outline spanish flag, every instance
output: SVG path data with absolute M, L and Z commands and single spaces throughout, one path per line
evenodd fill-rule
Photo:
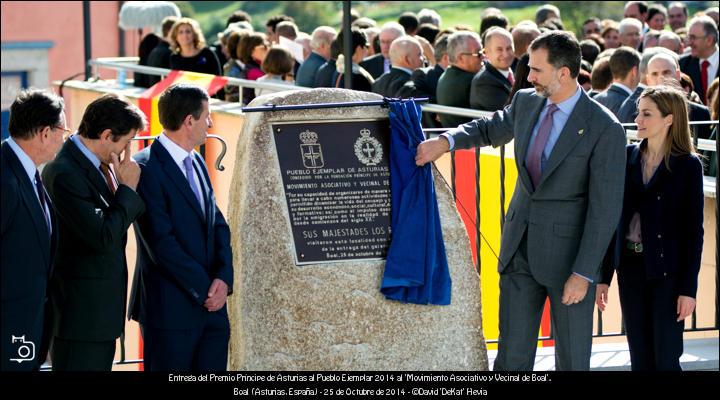
M 227 77 L 198 73 L 194 72 L 173 70 L 166 78 L 145 91 L 140 97 L 138 101 L 139 108 L 146 116 L 149 123 L 146 131 L 144 131 L 137 136 L 156 136 L 162 131 L 162 127 L 159 121 L 158 108 L 158 100 L 160 95 L 170 86 L 177 83 L 184 83 L 196 85 L 205 89 L 210 96 L 214 95 L 217 91 L 224 87 L 228 81 Z

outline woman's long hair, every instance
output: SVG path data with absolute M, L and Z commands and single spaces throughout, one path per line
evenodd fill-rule
M 171 46 L 171 50 L 176 53 L 180 53 L 180 47 L 176 39 L 179 29 L 182 25 L 186 25 L 190 26 L 193 31 L 194 35 L 194 45 L 196 49 L 202 49 L 206 47 L 206 42 L 203 34 L 198 22 L 194 19 L 185 17 L 177 20 L 173 25 L 170 31 Z
M 639 97 L 638 103 L 640 99 L 647 98 L 655 103 L 662 116 L 673 115 L 673 122 L 669 129 L 664 148 L 664 158 L 665 166 L 669 169 L 669 159 L 670 155 L 678 155 L 695 154 L 695 149 L 693 143 L 689 125 L 688 110 L 688 103 L 684 92 L 674 87 L 666 85 L 660 85 L 653 87 L 649 87 L 644 90 Z

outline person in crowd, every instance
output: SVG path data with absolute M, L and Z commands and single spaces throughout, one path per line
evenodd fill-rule
M 359 65 L 365 69 L 375 79 L 379 78 L 384 73 L 389 72 L 391 65 L 389 53 L 389 49 L 392 42 L 396 39 L 405 35 L 405 32 L 403 26 L 395 22 L 389 22 L 384 24 L 379 35 L 381 50 L 380 54 L 377 54 L 362 61 Z
M 147 63 L 148 66 L 160 68 L 170 69 L 170 58 L 172 54 L 171 46 L 172 40 L 170 35 L 173 25 L 177 22 L 178 18 L 174 16 L 168 16 L 163 19 L 162 24 L 162 31 L 163 39 L 153 49 L 148 56 Z M 149 88 L 161 80 L 161 76 L 155 75 L 147 75 L 147 83 Z
M 647 2 L 643 1 L 630 1 L 625 4 L 624 11 L 624 18 L 633 18 L 641 22 L 643 31 L 645 30 L 646 24 L 648 17 L 648 6 Z
M 669 55 L 675 62 L 677 65 L 678 55 L 667 49 L 662 47 L 656 47 L 645 50 L 642 54 L 639 66 L 640 82 L 633 93 L 624 101 L 616 115 L 621 123 L 633 123 L 635 117 L 637 112 L 637 102 L 641 93 L 647 86 L 647 69 L 650 61 L 656 54 L 663 53 Z
M 618 28 L 620 45 L 630 47 L 636 50 L 639 50 L 641 46 L 643 38 L 642 31 L 642 23 L 635 18 L 625 18 L 620 23 Z
M 433 44 L 439 35 L 440 31 L 438 27 L 434 25 L 427 23 L 422 23 L 419 27 L 416 33 L 416 36 L 422 37 L 430 43 Z
M 514 60 L 513 38 L 509 31 L 495 26 L 486 32 L 483 49 L 485 58 L 484 67 L 472 78 L 469 102 L 471 108 L 486 111 L 495 111 L 500 109 L 505 105 L 514 82 L 513 72 L 510 67 Z
M 528 79 L 535 89 L 516 92 L 510 106 L 494 113 L 492 117 L 476 119 L 420 144 L 417 149 L 416 164 L 421 165 L 434 161 L 448 151 L 490 145 L 496 147 L 514 140 L 519 177 L 505 220 L 499 261 L 500 283 L 499 348 L 494 367 L 494 371 L 531 370 L 534 366 L 538 332 L 544 306 L 549 296 L 555 342 L 555 370 L 589 370 L 590 364 L 595 288 L 604 254 L 619 217 L 622 203 L 626 140 L 624 130 L 612 114 L 590 99 L 578 85 L 576 78 L 580 69 L 581 54 L 578 42 L 569 33 L 552 31 L 539 36 L 530 46 Z
M 668 20 L 671 30 L 674 31 L 681 28 L 685 28 L 687 23 L 688 16 L 688 12 L 687 5 L 683 2 L 671 2 L 668 7 Z
M 170 59 L 170 65 L 171 69 L 196 72 L 217 75 L 222 75 L 221 67 L 217 57 L 213 51 L 206 44 L 205 39 L 200 29 L 199 24 L 195 20 L 188 18 L 180 18 L 173 26 L 170 33 L 172 53 Z
M 442 20 L 441 16 L 435 10 L 423 8 L 417 13 L 419 23 L 421 24 L 425 23 L 429 23 L 439 28 L 441 26 Z
M 605 49 L 611 49 L 616 48 L 621 46 L 619 34 L 618 23 L 613 23 L 603 28 L 601 36 L 604 41 Z
M 133 104 L 113 94 L 106 94 L 90 103 L 86 108 L 76 134 L 66 141 L 57 157 L 45 167 L 42 174 L 49 194 L 57 211 L 59 240 L 49 300 L 53 309 L 53 321 L 52 366 L 54 371 L 111 371 L 116 349 L 116 340 L 123 335 L 125 324 L 128 277 L 126 255 L 127 231 L 136 218 L 145 211 L 145 204 L 136 191 L 141 169 L 131 158 L 131 139 L 146 128 L 145 115 Z
M 690 54 L 683 55 L 680 59 L 680 69 L 691 77 L 696 91 L 704 105 L 706 98 L 706 92 L 712 81 L 719 76 L 719 71 L 720 61 L 718 43 L 718 26 L 709 16 L 702 16 L 691 19 L 688 31 L 688 39 L 691 50 Z
M 351 37 L 352 61 L 351 80 L 352 90 L 372 92 L 372 85 L 375 81 L 371 74 L 361 66 L 361 61 L 366 58 L 367 50 L 369 45 L 366 37 L 362 31 L 356 28 L 352 28 L 350 33 Z M 339 55 L 336 64 L 336 73 L 333 78 L 333 86 L 337 88 L 345 88 L 345 66 L 343 46 L 343 33 L 341 30 L 336 39 L 341 46 Z
M 608 290 L 614 270 L 617 269 L 619 294 L 633 371 L 681 371 L 679 358 L 683 352 L 683 338 L 684 320 L 694 311 L 703 242 L 703 213 L 704 203 L 702 163 L 695 152 L 688 122 L 687 101 L 680 90 L 661 85 L 645 89 L 639 99 L 639 113 L 636 119 L 640 144 L 627 145 L 627 160 L 624 197 L 621 218 L 604 264 L 602 277 L 596 293 L 596 303 L 601 312 L 606 309 Z
M 402 13 L 399 17 L 397 22 L 402 25 L 406 34 L 411 36 L 416 34 L 417 29 L 418 29 L 420 24 L 417 15 L 412 12 L 408 11 Z
M 582 27 L 582 39 L 588 39 L 592 35 L 601 35 L 601 23 L 600 19 L 596 17 L 592 17 L 584 21 Z
M 694 85 L 691 78 L 686 74 L 681 72 L 680 75 L 679 83 L 682 89 L 685 93 L 687 98 L 690 102 L 698 104 L 702 104 L 702 102 L 697 94 L 694 90 Z
M 266 25 L 265 23 L 267 39 L 271 44 L 275 44 L 279 43 L 279 37 L 276 31 L 276 28 L 278 24 L 285 21 L 294 23 L 294 19 L 286 15 L 275 15 L 267 20 Z
M 590 91 L 592 89 L 591 76 L 591 72 L 589 72 L 583 69 L 581 69 L 578 76 L 578 82 L 581 87 L 585 90 L 586 93 Z
M 294 84 L 293 69 L 295 60 L 290 52 L 285 48 L 281 46 L 272 46 L 268 51 L 264 59 L 261 67 L 265 74 L 256 80 L 260 82 L 286 83 L 290 84 Z M 260 96 L 264 94 L 275 92 L 277 90 L 267 89 L 255 89 L 256 96 Z
M 513 28 L 511 33 L 513 38 L 513 42 L 515 54 L 515 59 L 510 68 L 515 71 L 518 61 L 523 55 L 527 54 L 527 49 L 532 41 L 542 33 L 540 31 L 535 24 L 530 21 L 527 23 L 520 23 Z
M 643 38 L 642 49 L 645 50 L 659 45 L 659 39 L 663 32 L 662 31 L 650 29 L 646 33 Z
M 244 36 L 240 39 L 238 51 L 240 60 L 245 66 L 245 79 L 252 80 L 256 80 L 264 75 L 261 65 L 270 47 L 270 42 L 267 41 L 265 34 L 256 32 Z M 248 104 L 255 98 L 255 93 L 254 88 L 242 87 L 242 102 L 244 106 Z
M 243 37 L 253 32 L 252 31 L 241 29 L 228 28 L 232 29 L 227 35 L 227 41 L 226 45 L 228 48 L 229 59 L 224 68 L 224 75 L 230 77 L 242 79 L 246 79 L 247 73 L 246 65 L 240 60 L 240 42 Z M 240 93 L 239 86 L 231 85 L 226 85 L 225 90 L 225 101 L 232 102 L 240 102 Z
M 720 25 L 720 19 L 719 21 L 720 16 L 720 12 L 719 7 L 715 6 L 717 7 L 711 7 L 705 10 L 704 15 L 710 17 L 715 23 L 717 27 L 719 23 Z
M 298 86 L 307 87 L 315 87 L 317 73 L 321 66 L 331 58 L 331 44 L 337 35 L 337 31 L 333 28 L 328 26 L 320 26 L 315 29 L 312 34 L 312 38 L 310 44 L 312 51 L 310 55 L 299 68 L 296 78 L 296 82 Z
M 599 56 L 593 65 L 591 76 L 591 90 L 588 92 L 588 96 L 592 98 L 605 91 L 609 88 L 613 81 L 613 76 L 610 67 L 610 56 Z
M 514 73 L 515 79 L 513 84 L 509 95 L 505 105 L 506 106 L 510 105 L 515 94 L 520 90 L 533 88 L 533 85 L 528 80 L 530 70 L 529 63 L 529 55 L 526 53 L 518 60 L 516 69 Z
M 598 44 L 593 40 L 589 39 L 585 39 L 580 42 L 582 58 L 583 60 L 588 62 L 591 66 L 595 61 L 602 50 Z
M 140 42 L 138 49 L 138 65 L 143 66 L 149 66 L 148 61 L 150 53 L 162 42 L 162 38 L 150 31 Z M 150 87 L 149 75 L 137 72 L 134 72 L 134 86 L 139 87 L 146 88 Z
M 325 63 L 320 66 L 316 74 L 314 86 L 315 88 L 324 87 L 334 87 L 335 82 L 333 79 L 336 73 L 337 67 L 336 62 L 338 57 L 342 51 L 342 43 L 338 42 L 337 37 L 332 42 L 330 48 L 330 57 Z
M 613 77 L 613 84 L 604 92 L 600 93 L 594 97 L 594 100 L 608 108 L 613 114 L 617 115 L 618 111 L 624 100 L 631 95 L 637 86 L 640 80 L 639 67 L 641 56 L 635 49 L 624 46 L 615 50 L 611 56 L 609 61 L 611 70 Z
M 481 41 L 484 40 L 484 34 L 491 28 L 496 27 L 500 27 L 504 29 L 507 29 L 509 22 L 508 18 L 501 13 L 493 13 L 495 14 L 490 14 L 482 18 L 480 26 L 479 33 L 481 37 Z
M 652 4 L 648 7 L 647 22 L 649 29 L 660 31 L 664 31 L 666 23 L 668 19 L 667 9 L 663 5 L 659 4 Z
M 232 292 L 233 280 L 232 251 L 230 243 L 230 229 L 216 203 L 215 196 L 204 159 L 193 149 L 205 143 L 208 129 L 213 127 L 209 106 L 209 97 L 203 88 L 185 84 L 175 84 L 167 89 L 160 97 L 158 104 L 159 118 L 164 130 L 153 143 L 134 157 L 142 169 L 138 192 L 148 210 L 139 218 L 136 233 L 138 245 L 138 257 L 129 308 L 131 318 L 140 323 L 144 346 L 144 371 L 185 371 L 189 372 L 226 371 L 230 330 L 226 302 Z
M 380 76 L 372 85 L 372 91 L 385 97 L 397 97 L 398 92 L 403 85 L 410 80 L 411 76 L 415 70 L 424 66 L 425 58 L 420 43 L 414 38 L 410 36 L 403 36 L 393 41 L 389 49 L 389 53 L 392 65 L 390 71 Z
M 551 19 L 556 19 L 560 20 L 561 18 L 560 12 L 559 8 L 551 4 L 545 4 L 541 6 L 536 10 L 535 18 L 535 22 L 538 26 Z
M 666 48 L 674 52 L 679 55 L 684 54 L 684 44 L 680 37 L 676 33 L 672 32 L 664 31 L 660 36 L 658 40 L 658 46 Z
M 438 80 L 437 91 L 437 98 L 438 104 L 454 107 L 470 108 L 470 94 L 473 78 L 483 65 L 483 57 L 481 39 L 476 33 L 468 31 L 458 31 L 449 36 L 448 51 L 450 65 Z M 439 117 L 443 127 L 452 127 L 471 120 L 468 118 L 440 113 Z
M 49 198 L 39 170 L 40 166 L 54 159 L 62 144 L 65 133 L 71 131 L 67 128 L 63 99 L 47 90 L 28 89 L 21 90 L 10 106 L 8 129 L 10 137 L 0 145 L 0 216 L 0 286 L 3 294 L 0 303 L 0 370 L 4 372 L 38 370 L 46 360 L 52 332 L 52 326 L 47 302 L 48 284 L 51 278 L 53 261 L 57 251 L 58 229 L 57 213 Z M 32 354 L 20 353 L 20 347 L 31 343 L 35 350 Z

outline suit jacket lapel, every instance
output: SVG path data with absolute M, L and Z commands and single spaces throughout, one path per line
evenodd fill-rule
M 563 129 L 551 153 L 541 177 L 538 187 L 542 184 L 545 179 L 557 168 L 568 154 L 577 144 L 581 140 L 583 136 L 577 133 L 586 126 L 586 120 L 588 116 L 587 106 L 589 103 L 589 99 L 586 94 L 582 93 L 579 99 Z
M 85 172 L 86 175 L 91 184 L 97 191 L 102 201 L 103 201 L 108 208 L 111 202 L 112 193 L 101 173 L 82 152 L 72 140 L 67 140 L 63 146 L 63 151 L 68 153 Z
M 520 126 L 516 132 L 516 150 L 515 154 L 517 171 L 528 193 L 533 193 L 533 184 L 525 164 L 526 155 L 535 124 L 537 123 L 539 116 L 546 102 L 546 98 L 536 95 L 532 97 L 536 103 L 532 109 L 528 114 L 529 118 L 521 118 L 524 115 L 523 110 L 516 110 L 517 117 L 525 121 L 525 126 Z M 518 133 L 523 134 L 523 136 L 519 136 Z
M 509 91 L 511 90 L 511 86 L 508 79 L 498 70 L 492 66 L 489 62 L 485 62 L 485 67 L 490 75 L 491 76 L 500 84 L 502 85 Z
M 29 180 L 28 176 L 20 161 L 14 152 L 6 142 L 2 144 L 3 157 L 8 159 L 8 163 L 16 176 L 20 186 L 20 193 L 23 200 L 27 206 L 33 221 L 38 238 L 42 245 L 42 253 L 47 263 L 50 263 L 50 240 L 47 223 L 44 212 L 42 209 L 37 195 Z M 12 212 L 10 209 L 3 212 Z
M 188 181 L 163 145 L 156 140 L 151 146 L 151 150 L 162 164 L 163 165 L 163 169 L 173 183 L 182 194 L 201 219 L 203 218 L 203 212 L 196 198 L 189 185 Z

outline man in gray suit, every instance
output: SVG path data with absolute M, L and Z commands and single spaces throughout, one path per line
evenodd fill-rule
M 491 145 L 497 147 L 514 139 L 516 164 L 519 177 L 507 215 L 502 238 L 498 269 L 500 273 L 500 329 L 499 350 L 494 366 L 494 370 L 532 370 L 534 362 L 538 332 L 545 298 L 550 298 L 553 331 L 556 341 L 556 370 L 589 370 L 592 341 L 592 317 L 594 293 L 603 256 L 619 218 L 622 205 L 625 163 L 625 134 L 615 117 L 588 97 L 577 83 L 581 60 L 580 46 L 567 32 L 551 31 L 537 38 L 531 43 L 528 81 L 536 88 L 518 91 L 509 107 L 496 112 L 490 119 L 482 118 L 460 126 L 440 137 L 427 140 L 418 146 L 416 160 L 418 166 L 433 161 L 449 150 Z
M 641 60 L 640 55 L 637 51 L 629 47 L 624 46 L 615 50 L 610 57 L 609 63 L 613 78 L 613 84 L 605 91 L 600 93 L 593 98 L 595 100 L 606 107 L 617 116 L 619 110 L 624 100 L 630 96 L 638 85 L 640 81 L 639 65 Z

